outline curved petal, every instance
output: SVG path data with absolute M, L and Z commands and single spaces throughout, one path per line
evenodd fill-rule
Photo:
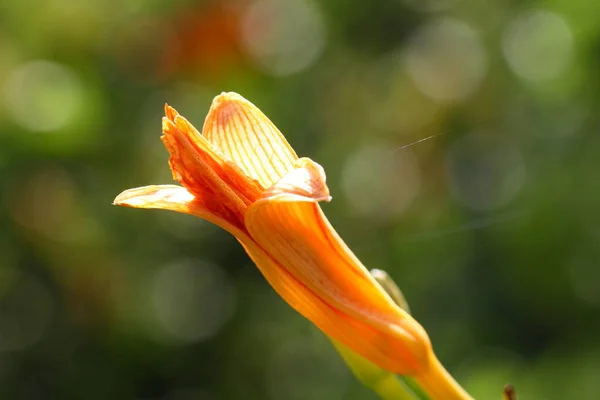
M 353 318 L 336 309 L 322 299 L 315 293 L 292 276 L 287 269 L 287 265 L 277 262 L 253 241 L 240 240 L 247 253 L 277 293 L 294 309 L 313 323 L 326 334 L 369 360 L 384 369 L 401 374 L 409 374 L 418 370 L 418 365 L 416 361 L 412 361 L 405 357 L 400 357 L 394 345 L 398 338 L 403 336 L 402 331 L 393 336 L 389 331 L 377 329 Z
M 289 172 L 285 175 L 274 185 L 264 191 L 261 197 L 262 199 L 273 198 L 295 200 L 302 201 L 302 199 L 309 199 L 314 202 L 323 201 L 330 201 L 331 197 L 326 182 L 326 178 L 324 170 L 319 164 L 308 158 L 303 157 L 295 161 L 293 165 L 294 169 Z
M 276 126 L 255 106 L 237 93 L 223 93 L 214 99 L 203 128 L 203 135 L 213 146 L 234 162 L 250 177 L 258 181 L 264 188 L 268 188 L 293 168 L 293 163 L 298 157 Z
M 151 209 L 160 209 L 174 211 L 192 215 L 204 219 L 221 227 L 233 234 L 237 235 L 240 231 L 225 219 L 213 213 L 204 205 L 202 200 L 196 197 L 183 187 L 172 185 L 151 185 L 127 190 L 118 195 L 112 203 L 116 205 L 134 208 Z
M 171 156 L 169 161 L 174 178 L 196 196 L 205 199 L 204 205 L 214 213 L 240 226 L 243 226 L 243 216 L 247 207 L 259 197 L 262 190 L 256 182 L 252 180 L 238 167 L 232 162 L 225 159 L 185 118 L 181 116 L 172 108 L 167 105 L 165 108 L 166 114 L 162 122 L 163 135 L 162 139 Z
M 305 158 L 299 170 L 292 171 L 266 192 L 263 197 L 248 209 L 245 220 L 247 229 L 254 241 L 288 272 L 290 276 L 314 295 L 336 315 L 352 326 L 355 333 L 349 339 L 336 336 L 335 332 L 328 331 L 331 327 L 320 327 L 329 335 L 383 368 L 402 374 L 412 373 L 426 366 L 430 348 L 429 340 L 423 328 L 403 310 L 396 306 L 333 229 L 319 207 L 316 201 L 329 198 L 321 167 Z
M 207 211 L 196 198 L 183 187 L 172 185 L 162 185 L 160 186 L 149 186 L 128 190 L 122 193 L 115 199 L 114 204 L 124 206 L 139 208 L 164 209 L 191 214 L 208 220 L 226 229 L 236 237 L 270 284 L 291 306 L 326 332 L 331 332 L 331 336 L 345 343 L 351 341 L 360 343 L 360 347 L 379 358 L 384 358 L 383 349 L 373 348 L 373 344 L 384 341 L 379 334 L 368 327 L 359 326 L 353 321 L 329 306 L 317 296 L 291 276 L 287 270 L 270 258 L 249 236 L 225 221 Z

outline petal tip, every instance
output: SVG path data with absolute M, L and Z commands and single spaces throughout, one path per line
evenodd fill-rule
M 166 103 L 165 104 L 165 114 L 167 119 L 173 121 L 179 114 L 175 109 Z
M 222 92 L 222 93 L 218 95 L 214 98 L 213 103 L 214 105 L 218 105 L 224 103 L 234 101 L 247 101 L 244 97 L 239 94 L 235 92 Z
M 230 117 L 240 113 L 242 110 L 255 107 L 252 103 L 239 94 L 234 92 L 224 92 L 214 98 L 210 108 L 209 115 L 212 114 L 213 116 L 220 115 L 220 118 L 216 118 L 216 122 L 220 124 L 227 124 Z
M 214 98 L 211 107 L 209 114 L 211 113 L 216 114 L 225 114 L 227 115 L 234 114 L 238 111 L 233 111 L 241 104 L 248 104 L 249 102 L 244 98 L 240 95 L 234 92 L 224 92 Z
M 169 209 L 179 211 L 183 205 L 189 205 L 197 199 L 184 188 L 176 185 L 150 185 L 126 190 L 119 194 L 113 201 L 112 205 L 136 208 L 150 208 Z
M 134 188 L 136 189 L 129 189 L 122 192 L 118 195 L 115 198 L 112 203 L 112 205 L 117 206 L 132 207 L 131 202 L 132 198 L 136 197 L 137 193 L 138 195 L 139 188 Z
M 301 158 L 296 161 L 295 168 L 287 174 L 263 194 L 263 198 L 276 198 L 282 201 L 300 201 L 319 202 L 323 201 L 328 202 L 332 199 L 326 182 L 326 178 L 324 170 L 319 164 L 307 158 Z

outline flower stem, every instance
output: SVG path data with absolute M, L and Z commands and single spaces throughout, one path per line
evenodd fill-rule
M 434 354 L 428 369 L 417 375 L 412 376 L 414 379 L 425 392 L 430 396 L 432 400 L 474 400 L 454 379 L 447 371 Z
M 371 386 L 372 390 L 378 394 L 382 400 L 413 400 L 414 398 L 412 393 L 400 380 L 396 375 L 390 373 Z
M 393 373 L 382 369 L 338 342 L 330 338 L 331 341 L 347 365 L 358 380 L 378 394 L 382 400 L 414 400 L 412 393 L 398 377 Z

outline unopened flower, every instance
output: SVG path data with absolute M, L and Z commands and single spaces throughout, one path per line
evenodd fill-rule
M 171 107 L 166 106 L 162 139 L 171 156 L 169 161 L 173 176 L 181 185 L 148 186 L 125 191 L 115 199 L 114 204 L 130 207 L 164 209 L 191 214 L 217 224 L 235 236 L 270 284 L 282 298 L 329 336 L 379 367 L 402 375 L 421 376 L 432 396 L 446 399 L 461 398 L 438 379 L 445 372 L 433 354 L 428 336 L 422 327 L 406 312 L 396 305 L 339 237 L 324 215 L 317 202 L 331 200 L 322 166 L 307 158 L 299 158 L 273 123 L 254 105 L 235 93 L 224 93 L 215 98 L 208 114 L 201 134 Z

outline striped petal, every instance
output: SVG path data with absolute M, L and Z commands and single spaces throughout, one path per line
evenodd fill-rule
M 264 189 L 270 187 L 289 171 L 293 169 L 293 164 L 298 157 L 276 126 L 254 105 L 237 93 L 223 93 L 214 99 L 210 110 L 206 118 L 203 130 L 203 135 L 211 144 L 229 159 L 234 162 L 250 177 L 258 181 Z
M 169 162 L 174 178 L 178 181 L 195 196 L 203 199 L 204 205 L 214 213 L 241 227 L 243 226 L 243 216 L 247 207 L 259 197 L 262 190 L 256 182 L 248 178 L 246 174 L 236 165 L 221 154 L 183 117 L 178 114 L 175 110 L 167 105 L 165 109 L 166 115 L 163 119 L 163 142 L 171 155 Z
M 127 190 L 118 195 L 112 204 L 126 207 L 146 209 L 157 209 L 168 210 L 192 215 L 204 219 L 221 227 L 235 235 L 239 234 L 240 230 L 234 226 L 225 219 L 214 213 L 205 206 L 202 199 L 196 197 L 186 189 L 182 187 L 174 185 L 151 185 Z
M 245 220 L 246 228 L 255 242 L 297 282 L 297 288 L 304 293 L 310 293 L 330 310 L 329 322 L 317 320 L 308 311 L 296 308 L 331 337 L 383 368 L 402 374 L 412 374 L 426 366 L 430 347 L 426 333 L 416 321 L 396 305 L 374 280 L 370 274 L 339 237 L 323 214 L 317 202 L 330 199 L 321 166 L 308 159 L 301 159 L 297 170 L 292 171 L 266 192 L 263 197 L 248 209 Z M 350 333 L 339 332 L 335 326 L 343 326 Z
M 332 307 L 317 294 L 297 280 L 287 269 L 288 265 L 277 261 L 272 258 L 259 246 L 253 242 L 245 243 L 240 240 L 247 253 L 277 293 L 293 308 L 329 336 L 340 342 L 379 365 L 384 365 L 397 372 L 409 370 L 404 366 L 399 365 L 397 360 L 392 360 L 398 353 L 390 354 L 395 349 L 387 345 L 390 341 L 389 333 L 372 327 L 357 320 Z

